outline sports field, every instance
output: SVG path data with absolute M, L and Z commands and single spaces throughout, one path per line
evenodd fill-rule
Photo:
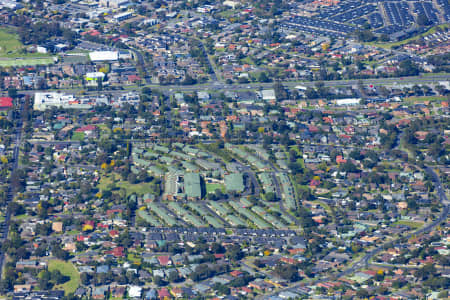
M 49 54 L 33 53 L 28 53 L 23 45 L 19 39 L 18 35 L 8 28 L 0 27 L 0 67 L 19 67 L 24 66 L 47 65 L 55 63 L 53 59 Z
M 5 54 L 7 54 L 17 50 L 23 47 L 22 43 L 19 41 L 17 35 L 11 33 L 5 29 L 0 28 L 0 55 Z
M 0 58 L 0 67 L 14 67 L 27 66 L 42 65 L 46 65 L 53 64 L 54 62 L 53 58 L 45 57 L 47 58 Z

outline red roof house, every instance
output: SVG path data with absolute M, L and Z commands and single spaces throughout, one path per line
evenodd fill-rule
M 8 109 L 13 107 L 13 99 L 10 97 L 0 97 L 0 109 Z

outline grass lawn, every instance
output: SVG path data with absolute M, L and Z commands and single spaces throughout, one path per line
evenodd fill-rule
M 49 65 L 54 63 L 54 62 L 53 58 L 10 58 L 8 59 L 4 59 L 0 60 L 0 66 L 3 67 L 29 66 L 40 65 Z
M 99 127 L 101 136 L 103 137 L 106 136 L 110 136 L 111 134 L 111 130 L 106 126 L 108 125 L 102 124 L 101 124 L 97 127 Z
M 114 175 L 103 175 L 100 180 L 99 184 L 97 187 L 101 190 L 103 191 L 108 190 L 108 185 L 112 184 L 114 178 L 116 181 L 116 187 L 120 189 L 125 189 L 127 197 L 132 194 L 134 193 L 138 195 L 142 195 L 148 193 L 152 193 L 153 191 L 150 184 L 148 183 L 131 184 L 131 183 L 127 181 L 123 181 L 118 174 L 114 173 L 112 174 Z
M 11 52 L 15 51 L 23 47 L 22 43 L 19 41 L 18 36 L 14 34 L 3 28 L 0 28 L 0 55 L 7 54 Z
M 84 133 L 82 132 L 74 132 L 72 136 L 71 140 L 76 140 L 80 141 L 84 140 Z
M 400 220 L 396 222 L 395 221 L 394 225 L 404 225 L 408 226 L 412 229 L 417 229 L 421 228 L 424 224 L 425 223 L 420 222 L 405 220 Z
M 223 184 L 206 183 L 206 189 L 207 193 L 214 193 L 216 189 L 218 189 L 222 191 L 223 193 L 225 189 L 225 188 Z
M 424 33 L 398 42 L 386 43 L 372 42 L 366 43 L 366 44 L 378 47 L 383 48 L 389 49 L 396 46 L 400 46 L 408 43 L 412 41 L 416 40 L 420 38 L 436 32 L 438 27 L 442 29 L 446 29 L 448 26 L 448 24 L 442 24 L 444 25 L 440 25 L 433 27 L 429 30 Z
M 127 257 L 127 259 L 133 263 L 133 264 L 140 265 L 141 263 L 141 259 L 134 254 L 130 253 L 129 253 Z
M 73 264 L 69 262 L 65 262 L 61 260 L 50 260 L 48 266 L 48 271 L 58 270 L 65 276 L 70 277 L 70 280 L 64 284 L 55 286 L 54 289 L 64 289 L 66 295 L 70 293 L 74 293 L 80 284 L 80 275 L 77 270 Z
M 411 97 L 404 98 L 405 101 L 410 102 L 415 102 L 432 101 L 444 101 L 448 98 L 444 96 L 413 96 Z
M 15 219 L 19 220 L 23 220 L 29 218 L 30 216 L 26 214 L 21 214 L 23 215 L 18 215 L 14 217 Z

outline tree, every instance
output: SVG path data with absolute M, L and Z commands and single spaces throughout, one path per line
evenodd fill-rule
M 17 89 L 14 87 L 9 87 L 8 90 L 8 97 L 15 98 L 18 96 Z
M 197 80 L 193 78 L 193 77 L 186 73 L 184 80 L 182 82 L 183 85 L 192 85 L 197 83 Z
M 86 286 L 90 285 L 92 277 L 92 276 L 85 272 L 84 272 L 80 274 L 81 283 Z
M 278 200 L 277 195 L 273 192 L 269 192 L 265 194 L 265 199 L 270 202 L 273 202 Z
M 38 279 L 40 289 L 43 290 L 50 290 L 52 287 L 53 286 L 51 282 L 50 283 L 51 277 L 50 271 L 44 270 L 40 272 L 38 276 L 39 280 Z
M 398 75 L 401 76 L 415 76 L 419 74 L 420 72 L 420 70 L 418 66 L 410 59 L 408 59 L 401 61 L 399 65 L 400 69 L 398 71 Z
M 359 41 L 364 42 L 368 42 L 372 41 L 376 38 L 374 34 L 369 30 L 357 30 L 355 33 L 356 36 Z
M 234 244 L 227 248 L 226 255 L 226 257 L 232 260 L 238 261 L 238 260 L 242 259 L 244 255 L 243 254 L 241 250 L 240 245 Z
M 70 278 L 68 276 L 64 276 L 59 270 L 55 270 L 51 271 L 51 280 L 56 284 L 61 284 L 68 281 Z
M 265 72 L 261 72 L 258 77 L 258 81 L 264 83 L 270 82 L 271 80 L 267 75 L 267 73 Z
M 275 92 L 276 99 L 279 101 L 281 100 L 288 99 L 288 93 L 286 89 L 280 81 L 276 81 L 273 87 Z
M 420 26 L 427 26 L 432 25 L 432 23 L 429 19 L 426 14 L 422 13 L 418 15 L 417 20 L 417 24 Z
M 57 258 L 63 260 L 68 260 L 70 256 L 68 252 L 62 249 L 60 245 L 56 244 L 58 245 L 54 245 L 52 249 L 52 254 Z
M 364 298 L 368 298 L 369 296 L 369 292 L 365 289 L 359 289 L 356 294 L 357 297 L 362 299 Z
M 287 280 L 291 282 L 298 280 L 299 276 L 298 273 L 298 266 L 289 264 L 290 265 L 279 263 L 275 266 L 274 270 L 275 274 L 276 274 L 283 279 Z

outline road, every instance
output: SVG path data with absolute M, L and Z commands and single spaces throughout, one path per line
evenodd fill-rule
M 22 126 L 23 128 L 22 120 L 17 121 L 16 131 L 15 144 L 13 151 L 12 162 L 11 173 L 17 169 L 19 165 L 19 152 L 21 143 L 22 135 Z M 0 244 L 3 244 L 6 239 L 7 239 L 8 235 L 11 217 L 11 213 L 7 210 L 4 221 L 3 225 L 0 230 Z M 14 198 L 14 192 L 11 182 L 8 188 L 8 194 L 6 208 L 10 203 Z M 5 255 L 0 246 L 0 280 L 3 272 L 3 267 L 5 259 Z M 22 117 L 23 103 L 20 102 L 19 114 L 22 119 Z
M 259 83 L 237 84 L 227 84 L 216 81 L 204 84 L 190 85 L 164 85 L 148 84 L 144 86 L 160 90 L 168 91 L 172 93 L 179 92 L 189 92 L 207 90 L 240 91 L 238 90 L 253 89 L 262 89 L 273 88 L 274 83 Z M 363 79 L 362 81 L 364 85 L 384 86 L 396 86 L 406 84 L 416 84 L 437 83 L 441 81 L 450 81 L 450 74 L 440 74 L 442 75 L 423 76 L 419 76 L 396 78 Z M 349 87 L 358 85 L 359 80 L 333 80 L 331 81 L 323 81 L 324 85 L 328 87 Z M 305 81 L 286 81 L 282 84 L 289 88 L 294 88 L 297 86 L 314 87 L 317 82 Z M 103 90 L 101 94 L 109 94 L 113 95 L 133 91 L 140 91 L 142 87 L 136 87 L 118 90 Z M 59 89 L 58 91 L 68 93 L 75 94 L 86 90 L 82 88 Z M 22 90 L 18 92 L 23 95 L 29 95 L 33 96 L 36 92 L 49 92 L 49 90 Z M 86 92 L 86 94 L 93 94 L 97 95 L 99 91 L 94 91 L 90 92 Z
M 141 68 L 142 72 L 144 75 L 145 82 L 149 85 L 152 84 L 151 78 L 150 77 L 147 72 L 145 65 L 145 60 L 143 56 L 139 50 L 134 49 L 130 49 L 134 54 L 138 61 L 138 64 Z
M 218 78 L 217 77 L 216 72 L 206 50 L 206 47 L 205 47 L 203 42 L 199 39 L 196 40 L 201 44 L 203 53 L 204 55 L 207 59 L 210 69 L 209 75 L 210 75 L 213 82 L 218 82 Z

